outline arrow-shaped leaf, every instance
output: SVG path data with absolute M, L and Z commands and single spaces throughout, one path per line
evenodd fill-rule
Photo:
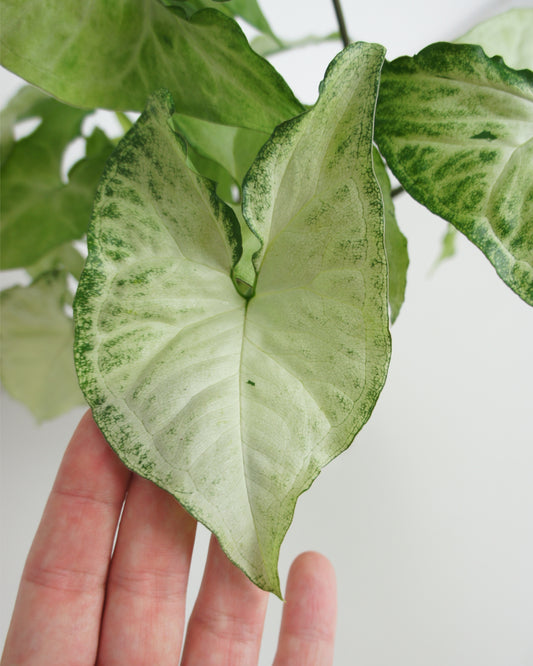
M 89 238 L 89 258 L 74 302 L 77 327 L 76 362 L 81 385 L 105 436 L 128 466 L 166 489 L 216 534 L 228 556 L 257 584 L 280 595 L 277 567 L 279 548 L 290 523 L 298 496 L 307 489 L 324 465 L 346 448 L 369 417 L 385 379 L 390 352 L 382 200 L 372 167 L 372 135 L 373 113 L 384 49 L 376 45 L 353 44 L 330 65 L 317 105 L 309 112 L 281 126 L 260 153 L 247 178 L 244 189 L 244 214 L 263 244 L 253 256 L 258 280 L 246 291 L 234 276 L 244 299 L 234 287 L 230 275 L 242 252 L 241 230 L 232 210 L 215 197 L 212 184 L 187 169 L 184 143 L 172 132 L 169 121 L 173 109 L 165 95 L 156 96 L 111 158 L 98 193 Z M 253 283 L 254 268 L 250 265 L 240 273 Z

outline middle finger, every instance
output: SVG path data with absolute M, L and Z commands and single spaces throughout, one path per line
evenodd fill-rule
M 151 482 L 134 475 L 129 489 L 109 574 L 98 661 L 109 666 L 116 664 L 132 666 L 151 663 L 159 666 L 174 665 L 178 663 L 184 627 L 186 590 L 197 522 L 178 504 L 174 498 Z

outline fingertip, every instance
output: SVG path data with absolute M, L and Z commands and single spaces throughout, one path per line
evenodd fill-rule
M 289 571 L 279 644 L 275 662 L 275 666 L 298 666 L 310 663 L 331 664 L 333 659 L 337 609 L 336 594 L 336 578 L 333 566 L 327 557 L 315 551 L 309 551 L 301 554 L 295 559 Z
M 322 581 L 329 586 L 332 584 L 336 587 L 336 577 L 334 568 L 331 562 L 326 556 L 319 552 L 315 551 L 306 551 L 297 556 L 290 567 L 289 576 L 295 575 L 306 577 L 316 578 Z

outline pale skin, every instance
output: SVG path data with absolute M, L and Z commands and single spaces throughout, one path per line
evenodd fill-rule
M 268 597 L 226 558 L 215 539 L 211 540 L 202 585 L 187 627 L 185 623 L 185 597 L 196 527 L 196 523 L 169 494 L 127 470 L 107 444 L 88 412 L 82 419 L 66 451 L 25 566 L 0 666 L 63 666 L 116 665 L 249 666 L 257 664 Z M 332 664 L 336 613 L 335 575 L 331 563 L 319 553 L 307 552 L 297 557 L 290 569 L 274 666 L 328 666 Z M 113 556 L 112 545 L 124 498 L 124 511 Z

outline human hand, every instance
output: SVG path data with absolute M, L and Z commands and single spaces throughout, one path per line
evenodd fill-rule
M 268 594 L 255 587 L 226 557 L 212 537 L 202 583 L 188 626 L 185 632 L 185 597 L 196 527 L 196 523 L 168 493 L 127 470 L 111 450 L 88 412 L 82 419 L 66 452 L 25 566 L 2 659 L 1 666 L 37 666 L 128 665 L 237 666 L 257 664 Z M 295 559 L 289 574 L 275 666 L 326 666 L 332 664 L 336 609 L 334 572 L 328 560 L 317 553 L 307 552 Z M 115 548 L 111 558 L 114 537 L 124 499 L 125 503 Z M 178 657 L 184 643 L 181 663 Z

